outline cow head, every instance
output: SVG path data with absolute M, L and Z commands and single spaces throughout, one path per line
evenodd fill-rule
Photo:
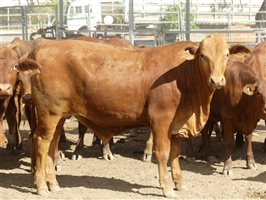
M 23 56 L 19 61 L 18 65 L 15 66 L 14 70 L 18 71 L 18 79 L 22 82 L 23 96 L 23 102 L 26 103 L 30 103 L 31 99 L 31 77 L 35 75 L 36 74 L 40 73 L 40 66 L 33 60 L 26 57 L 28 56 Z
M 250 96 L 255 95 L 259 95 L 263 101 L 263 118 L 266 119 L 266 79 L 260 79 L 253 84 L 246 84 L 243 89 L 243 93 L 244 93 Z
M 216 35 L 211 35 L 206 38 L 201 42 L 197 52 L 197 57 L 202 67 L 200 70 L 201 76 L 205 77 L 208 81 L 208 84 L 210 88 L 214 89 L 218 89 L 224 86 L 226 82 L 224 75 L 225 70 L 227 63 L 229 55 L 229 47 L 224 38 L 221 37 Z
M 16 65 L 18 61 L 16 52 L 9 48 L 4 46 L 0 46 L 0 74 L 1 72 L 0 81 L 0 98 L 2 99 L 10 96 L 13 95 L 13 91 L 16 81 L 16 72 L 15 72 L 12 70 L 15 65 Z
M 243 45 L 237 44 L 232 44 L 234 45 L 230 45 L 230 49 L 229 50 L 230 54 L 229 59 L 231 61 L 235 61 L 244 62 L 249 58 L 251 54 L 251 50 L 247 47 Z

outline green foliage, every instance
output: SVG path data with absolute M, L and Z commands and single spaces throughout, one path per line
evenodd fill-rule
M 179 5 L 167 6 L 169 7 L 165 10 L 166 14 L 164 16 L 160 17 L 160 22 L 166 22 L 158 25 L 157 26 L 157 30 L 161 32 L 163 32 L 170 29 L 180 29 L 180 25 L 179 12 L 181 11 L 181 13 L 184 17 L 181 18 L 184 18 L 184 28 L 186 25 L 186 17 L 185 13 L 186 11 L 185 4 L 182 4 L 181 2 L 181 10 L 180 9 Z M 193 29 L 197 29 L 198 27 L 194 20 L 195 20 L 195 16 L 194 14 L 190 14 L 190 28 Z
M 212 12 L 219 11 L 223 11 L 225 9 L 230 7 L 230 4 L 228 3 L 224 0 L 223 2 L 218 2 L 220 3 L 214 4 L 214 3 L 210 5 L 211 10 Z

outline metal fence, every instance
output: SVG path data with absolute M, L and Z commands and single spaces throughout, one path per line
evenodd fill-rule
M 256 25 L 259 23 L 266 24 L 266 18 L 260 19 L 255 19 L 255 16 L 259 13 L 266 16 L 266 11 L 259 11 L 261 5 L 263 0 L 254 1 L 250 0 L 171 0 L 123 0 L 97 1 L 78 1 L 68 5 L 63 0 L 59 0 L 59 5 L 18 6 L 12 7 L 4 7 L 0 8 L 0 39 L 2 43 L 8 43 L 13 37 L 18 36 L 24 39 L 30 39 L 30 35 L 34 33 L 43 37 L 58 38 L 73 36 L 73 34 L 79 33 L 102 38 L 119 37 L 130 40 L 134 44 L 138 44 L 150 46 L 173 42 L 177 40 L 181 40 L 190 39 L 194 41 L 199 41 L 208 34 L 217 33 L 224 35 L 231 42 L 245 43 L 249 45 L 253 45 L 265 39 L 266 27 Z

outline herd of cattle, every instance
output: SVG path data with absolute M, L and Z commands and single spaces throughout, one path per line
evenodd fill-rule
M 167 163 L 170 162 L 173 181 L 177 190 L 184 188 L 179 164 L 180 146 L 180 138 L 190 138 L 202 132 L 202 150 L 207 158 L 211 155 L 209 138 L 213 128 L 217 121 L 221 123 L 222 130 L 225 146 L 224 174 L 231 174 L 232 168 L 231 152 L 235 141 L 234 133 L 244 135 L 247 150 L 246 157 L 247 167 L 252 168 L 256 167 L 252 149 L 252 133 L 260 119 L 266 119 L 266 42 L 262 42 L 252 49 L 240 44 L 229 45 L 222 36 L 212 35 L 205 38 L 199 44 L 189 41 L 177 42 L 173 44 L 149 48 L 133 47 L 129 42 L 120 39 L 100 40 L 85 36 L 67 40 L 52 41 L 43 39 L 28 41 L 16 39 L 9 44 L 0 46 L 0 146 L 5 148 L 8 143 L 9 148 L 18 149 L 22 147 L 19 125 L 22 118 L 26 115 L 30 125 L 31 133 L 31 167 L 38 194 L 46 195 L 51 191 L 59 191 L 59 186 L 56 179 L 55 166 L 58 159 L 58 145 L 65 121 L 72 116 L 78 118 L 80 134 L 77 148 L 83 145 L 83 139 L 87 128 L 91 129 L 102 142 L 104 158 L 112 159 L 109 143 L 113 136 L 119 134 L 124 130 L 136 127 L 150 127 L 150 132 L 143 158 L 148 161 L 154 151 L 158 160 L 159 178 L 160 184 L 164 196 L 171 198 L 175 196 L 168 177 Z M 8 141 L 3 130 L 3 122 L 4 116 L 8 122 L 9 133 L 15 137 L 14 141 Z

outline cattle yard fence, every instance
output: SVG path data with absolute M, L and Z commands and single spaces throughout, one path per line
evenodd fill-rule
M 83 34 L 105 39 L 113 37 L 118 37 L 130 40 L 132 44 L 139 45 L 154 46 L 167 43 L 171 43 L 177 40 L 183 40 L 190 39 L 194 41 L 199 41 L 209 34 L 218 33 L 223 35 L 227 38 L 228 42 L 235 43 L 244 43 L 247 45 L 254 45 L 259 42 L 266 39 L 266 11 L 262 9 L 262 4 L 266 0 L 260 0 L 256 1 L 250 0 L 188 0 L 121 0 L 99 1 L 96 6 L 96 1 L 92 1 L 84 6 L 80 4 L 67 4 L 62 0 L 56 5 L 13 6 L 11 7 L 0 7 L 0 37 L 1 43 L 8 43 L 15 37 L 19 37 L 26 40 L 32 39 L 39 36 L 54 39 L 67 38 L 77 34 Z M 99 20 L 95 24 L 95 19 Z

